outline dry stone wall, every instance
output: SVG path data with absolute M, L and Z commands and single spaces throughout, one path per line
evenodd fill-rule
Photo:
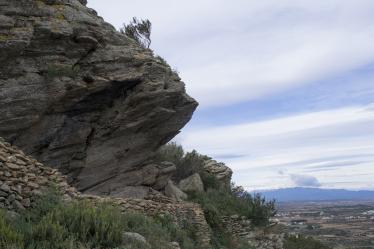
M 67 199 L 77 198 L 98 201 L 110 201 L 118 204 L 123 211 L 128 211 L 139 212 L 152 217 L 160 215 L 169 215 L 177 222 L 189 221 L 196 230 L 196 236 L 202 245 L 205 245 L 208 249 L 210 242 L 210 229 L 207 223 L 202 209 L 198 204 L 182 202 L 178 202 L 172 199 L 162 195 L 158 192 L 154 191 L 148 195 L 147 199 L 104 198 L 92 195 L 81 195 L 75 188 L 70 186 L 63 175 L 56 170 L 45 166 L 34 159 L 25 155 L 22 151 L 6 142 L 0 138 L 0 208 L 7 209 L 13 211 L 19 211 L 31 207 L 35 199 L 42 194 L 42 192 L 51 186 L 56 186 Z
M 58 171 L 45 166 L 34 159 L 25 155 L 23 152 L 5 142 L 0 137 L 0 208 L 5 208 L 9 210 L 18 210 L 27 208 L 31 206 L 36 197 L 42 193 L 41 191 L 49 186 L 56 186 L 65 196 L 69 198 L 77 196 L 78 192 L 72 187 L 67 184 L 65 177 L 61 175 Z
M 181 202 L 177 202 L 172 199 L 166 197 L 156 196 L 151 199 L 146 200 L 144 199 L 134 199 L 112 198 L 104 198 L 96 196 L 82 195 L 80 198 L 88 199 L 96 202 L 99 201 L 109 201 L 119 205 L 123 212 L 137 212 L 146 214 L 147 216 L 154 217 L 161 215 L 170 215 L 177 224 L 182 224 L 186 221 L 193 225 L 196 232 L 195 236 L 205 248 L 209 248 L 211 239 L 211 230 L 205 219 L 204 213 L 200 205 L 193 203 Z
M 266 228 L 258 228 L 256 229 L 251 226 L 251 221 L 245 217 L 242 217 L 235 215 L 229 216 L 222 217 L 222 221 L 227 231 L 231 234 L 238 239 L 241 239 L 248 242 L 256 249 L 283 249 L 283 239 L 284 239 L 282 234 L 276 234 L 268 233 Z

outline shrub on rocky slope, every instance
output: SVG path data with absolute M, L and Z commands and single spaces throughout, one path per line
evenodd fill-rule
M 172 249 L 174 245 L 179 244 L 181 249 L 188 249 L 199 248 L 192 236 L 193 233 L 187 229 L 183 230 L 174 224 L 171 219 L 165 216 L 153 219 L 137 213 L 123 213 L 114 205 L 110 203 L 93 204 L 87 201 L 79 201 L 63 202 L 57 192 L 53 191 L 41 197 L 36 203 L 34 207 L 20 214 L 10 213 L 0 209 L 0 248 L 9 249 L 108 249 L 116 248 L 119 249 L 126 249 L 130 248 L 137 249 Z M 144 237 L 145 240 L 139 239 Z
M 299 236 L 290 236 L 286 238 L 284 246 L 284 249 L 333 249 L 329 247 L 321 243 L 321 242 L 309 237 Z
M 275 215 L 275 205 L 274 201 L 267 201 L 260 195 L 251 195 L 242 188 L 230 183 L 232 171 L 225 165 L 212 160 L 207 156 L 199 154 L 197 151 L 185 152 L 182 146 L 175 143 L 171 143 L 162 147 L 154 157 L 154 161 L 159 163 L 165 161 L 173 162 L 177 169 L 176 173 L 173 178 L 174 181 L 179 182 L 179 186 L 186 181 L 191 180 L 190 185 L 195 184 L 196 191 L 185 191 L 188 195 L 188 201 L 200 204 L 204 211 L 205 217 L 212 230 L 212 243 L 215 248 L 250 248 L 248 244 L 239 240 L 233 235 L 232 231 L 229 231 L 224 221 L 225 217 L 236 216 L 251 220 L 249 226 L 265 226 L 269 224 L 269 219 Z M 197 175 L 201 176 L 203 187 L 203 191 L 192 180 Z

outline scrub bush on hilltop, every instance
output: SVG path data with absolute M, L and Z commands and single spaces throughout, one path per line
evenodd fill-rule
M 148 19 L 144 20 L 140 20 L 135 17 L 134 17 L 130 23 L 126 25 L 125 23 L 124 26 L 120 31 L 122 33 L 126 35 L 137 42 L 140 45 L 145 48 L 149 48 L 151 43 L 151 35 L 152 25 L 150 21 Z

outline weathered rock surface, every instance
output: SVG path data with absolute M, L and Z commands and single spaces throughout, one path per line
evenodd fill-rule
M 216 177 L 217 180 L 221 182 L 224 186 L 230 186 L 231 182 L 231 178 L 233 173 L 232 170 L 223 163 L 218 162 L 214 160 L 206 160 L 204 164 L 204 170 L 208 173 Z
M 179 189 L 185 192 L 204 192 L 204 185 L 202 180 L 199 174 L 197 173 L 194 174 L 180 181 L 178 185 Z
M 68 176 L 68 180 L 80 190 L 89 193 L 105 194 L 118 193 L 122 187 L 134 185 L 155 186 L 158 190 L 167 184 L 167 176 L 162 176 L 162 170 L 157 166 L 144 165 L 145 161 L 151 156 L 155 150 L 175 136 L 189 120 L 197 105 L 195 101 L 185 93 L 184 85 L 173 71 L 159 59 L 155 58 L 150 50 L 146 50 L 137 45 L 134 41 L 119 33 L 109 24 L 103 21 L 94 10 L 87 8 L 85 0 L 0 0 L 0 135 L 43 163 L 56 168 Z
M 164 192 L 166 196 L 171 198 L 176 201 L 182 201 L 187 199 L 188 197 L 186 193 L 185 193 L 181 190 L 170 180 L 169 179 L 167 186 L 166 184 L 165 190 Z
M 145 237 L 138 233 L 128 232 L 124 232 L 122 236 L 123 237 L 123 241 L 127 242 L 129 240 L 135 241 L 141 243 L 146 247 L 149 247 L 147 241 Z

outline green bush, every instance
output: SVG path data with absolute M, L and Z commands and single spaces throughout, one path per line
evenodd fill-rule
M 181 180 L 195 173 L 202 173 L 203 165 L 204 161 L 211 158 L 204 155 L 202 155 L 195 151 L 185 153 L 182 146 L 179 145 L 174 142 L 162 146 L 154 157 L 153 160 L 156 162 L 161 162 L 165 161 L 174 163 L 177 169 L 177 170 L 173 177 L 174 180 L 177 181 Z
M 242 187 L 238 187 L 232 186 L 231 192 L 239 201 L 244 208 L 240 209 L 242 215 L 247 217 L 247 218 L 251 219 L 252 223 L 257 226 L 263 226 L 268 224 L 271 217 L 275 216 L 276 213 L 275 202 L 274 200 L 268 201 L 258 193 L 253 195 L 244 190 Z
M 169 241 L 175 241 L 179 243 L 183 249 L 198 249 L 200 248 L 198 244 L 195 239 L 195 232 L 192 224 L 187 221 L 183 222 L 182 220 L 177 226 L 170 216 L 166 215 L 159 216 L 153 219 L 144 216 L 140 214 L 132 213 L 128 213 L 124 215 L 125 230 L 135 232 L 141 234 L 147 238 L 147 240 L 152 247 L 153 248 L 169 248 Z
M 45 199 L 39 202 L 31 211 L 24 214 L 21 217 L 16 226 L 17 230 L 23 234 L 23 238 L 24 248 L 31 249 L 66 248 L 70 245 L 74 247 L 78 244 L 96 248 L 111 248 L 121 245 L 122 241 L 123 224 L 121 214 L 117 209 L 108 204 L 100 204 L 96 206 L 84 201 L 76 201 L 68 203 L 62 203 L 45 207 L 46 199 L 55 199 L 52 197 L 45 197 Z
M 205 192 L 201 193 L 192 192 L 188 193 L 189 201 L 199 203 L 203 208 L 205 217 L 213 232 L 212 244 L 214 248 L 249 248 L 246 244 L 233 239 L 227 231 L 222 223 L 222 216 L 228 216 L 235 215 L 244 216 L 251 220 L 254 226 L 264 226 L 269 223 L 269 219 L 275 215 L 275 205 L 274 201 L 267 201 L 260 195 L 251 195 L 242 188 L 234 185 L 230 187 L 222 185 L 215 176 L 208 173 L 203 169 L 205 161 L 211 159 L 208 156 L 202 155 L 195 151 L 185 153 L 182 146 L 173 143 L 169 143 L 161 148 L 154 157 L 154 161 L 159 162 L 167 161 L 176 164 L 177 170 L 173 178 L 177 182 L 195 173 L 199 173 L 203 181 Z
M 204 215 L 210 227 L 215 228 L 219 228 L 221 224 L 221 215 L 217 208 L 214 204 L 207 202 L 208 203 L 204 204 L 203 203 Z
M 298 236 L 289 236 L 285 238 L 284 248 L 287 249 L 331 249 L 331 248 L 321 243 L 321 242 L 310 237 Z
M 147 238 L 149 244 L 153 245 L 157 245 L 163 248 L 168 248 L 167 242 L 171 239 L 169 234 L 165 230 L 163 226 L 155 222 L 151 219 L 140 214 L 134 213 L 128 213 L 124 215 L 124 221 L 125 231 L 129 231 L 138 233 L 142 235 Z
M 182 146 L 174 142 L 172 142 L 161 147 L 157 152 L 153 159 L 156 162 L 160 163 L 166 161 L 171 162 L 176 165 L 177 171 L 173 176 L 173 180 L 177 182 L 194 174 L 199 173 L 203 182 L 204 186 L 206 190 L 210 188 L 216 189 L 221 187 L 220 183 L 215 176 L 211 175 L 204 171 L 203 167 L 205 161 L 211 159 L 210 157 L 201 154 L 194 150 L 191 152 L 185 152 Z
M 170 241 L 178 241 L 182 249 L 187 249 L 200 248 L 194 237 L 195 233 L 194 226 L 188 220 L 182 221 L 180 225 L 176 225 L 169 216 L 161 216 L 154 219 L 135 213 L 121 213 L 119 208 L 110 203 L 93 204 L 87 201 L 79 201 L 63 202 L 57 191 L 52 190 L 33 203 L 33 208 L 24 212 L 12 220 L 8 220 L 6 213 L 0 210 L 0 248 L 9 249 L 105 249 L 111 248 L 122 249 L 144 249 L 145 245 L 138 241 L 133 240 L 123 241 L 122 235 L 124 231 L 138 233 L 144 236 L 149 244 L 149 249 L 170 249 Z
M 177 167 L 183 163 L 184 154 L 185 154 L 184 150 L 182 146 L 175 143 L 176 142 L 172 142 L 170 143 L 165 145 L 160 148 L 156 154 L 153 159 L 157 162 L 161 162 L 166 161 L 174 163 Z
M 224 188 L 216 189 L 211 188 L 203 193 L 189 193 L 190 202 L 191 201 L 199 203 L 203 208 L 205 212 L 207 220 L 211 226 L 215 227 L 221 216 L 226 216 L 235 215 L 244 216 L 251 220 L 253 225 L 258 226 L 264 226 L 268 224 L 270 218 L 276 214 L 274 201 L 266 201 L 261 195 L 257 194 L 253 196 L 245 191 L 241 192 L 237 192 L 233 190 L 229 190 Z
M 139 20 L 135 17 L 134 16 L 132 20 L 128 25 L 124 24 L 124 27 L 119 31 L 122 33 L 126 35 L 130 38 L 134 40 L 140 45 L 145 48 L 149 48 L 151 43 L 151 35 L 152 25 L 150 21 L 148 19 L 144 20 Z
M 263 226 L 268 224 L 270 218 L 275 215 L 275 205 L 274 201 L 267 201 L 259 195 L 252 196 L 242 188 L 232 185 L 231 187 L 223 186 L 214 175 L 207 173 L 203 168 L 205 161 L 212 158 L 199 154 L 195 150 L 186 154 L 181 146 L 174 143 L 169 143 L 161 148 L 153 159 L 157 162 L 167 161 L 176 164 L 177 170 L 173 178 L 177 182 L 195 173 L 199 173 L 203 181 L 205 192 L 201 193 L 188 193 L 189 201 L 199 203 L 203 208 L 205 217 L 213 232 L 212 244 L 214 248 L 249 248 L 246 244 L 240 243 L 233 239 L 227 232 L 222 222 L 222 216 L 228 216 L 235 215 L 244 216 L 251 220 L 254 226 Z
M 215 176 L 205 172 L 200 172 L 200 174 L 202 181 L 204 185 L 204 188 L 207 192 L 210 189 L 218 189 L 222 187 L 220 182 L 219 182 Z
M 228 216 L 235 215 L 244 216 L 251 219 L 253 225 L 260 226 L 268 224 L 269 218 L 275 215 L 274 201 L 268 202 L 259 195 L 253 196 L 245 192 L 224 188 L 213 189 L 215 188 L 209 188 L 205 193 L 189 193 L 190 201 L 197 202 L 202 206 L 207 222 L 212 229 L 213 234 L 212 243 L 214 248 L 250 248 L 246 244 L 233 239 L 224 226 L 222 222 L 222 216 Z
M 62 226 L 67 230 L 69 234 L 74 234 L 77 239 L 82 242 L 87 243 L 94 247 L 111 248 L 120 245 L 122 241 L 122 233 L 124 228 L 120 211 L 109 204 L 104 203 L 96 206 L 84 201 L 77 201 L 61 207 L 54 210 L 47 219 L 50 219 L 52 223 L 58 224 Z
M 47 189 L 44 194 L 37 198 L 32 204 L 32 208 L 23 213 L 24 218 L 30 223 L 39 221 L 42 218 L 55 209 L 59 206 L 63 205 L 63 201 L 61 196 L 59 192 L 56 187 L 52 187 L 48 189 Z

